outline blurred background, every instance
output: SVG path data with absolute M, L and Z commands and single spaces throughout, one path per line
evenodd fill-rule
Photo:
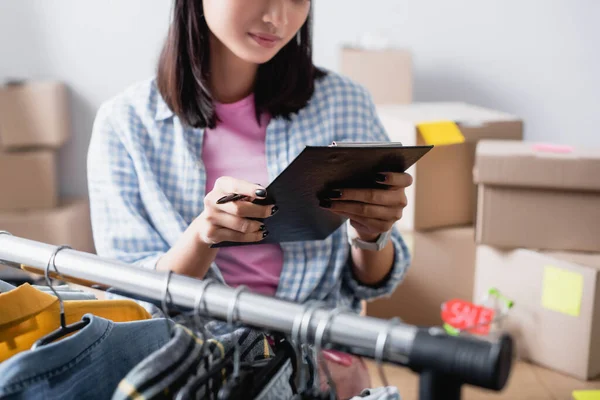
M 600 35 L 600 2 L 593 0 L 486 0 L 418 0 L 315 0 L 314 61 L 319 65 L 336 71 L 340 70 L 340 50 L 343 45 L 358 42 L 366 35 L 381 37 L 394 45 L 412 51 L 414 67 L 413 98 L 417 101 L 460 100 L 520 115 L 525 121 L 525 138 L 579 145 L 600 145 L 600 135 L 596 132 L 600 124 L 600 52 L 596 43 Z M 60 80 L 68 85 L 72 93 L 73 121 L 73 138 L 61 151 L 59 164 L 62 195 L 85 195 L 87 190 L 85 175 L 85 156 L 95 112 L 100 104 L 132 83 L 153 75 L 158 54 L 168 26 L 171 2 L 166 0 L 0 0 L 0 81 L 11 78 L 36 79 L 43 78 Z

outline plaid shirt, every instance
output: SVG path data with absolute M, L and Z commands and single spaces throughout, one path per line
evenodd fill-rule
M 174 245 L 192 221 L 202 212 L 205 193 L 206 175 L 201 158 L 203 130 L 184 126 L 163 101 L 153 79 L 133 86 L 101 106 L 95 119 L 88 157 L 88 180 L 93 230 L 96 248 L 99 255 L 154 269 L 159 258 Z M 318 146 L 328 145 L 333 141 L 388 141 L 370 96 L 364 88 L 337 74 L 329 72 L 326 77 L 317 82 L 314 94 L 309 104 L 290 119 L 273 118 L 268 126 L 265 140 L 269 180 L 274 180 L 307 145 Z M 399 233 L 394 231 L 392 239 L 395 250 L 394 266 L 388 280 L 378 287 L 365 286 L 355 279 L 352 273 L 347 223 L 323 241 L 282 243 L 284 262 L 276 297 L 297 302 L 313 299 L 325 301 L 331 306 L 344 306 L 359 310 L 360 300 L 371 299 L 391 294 L 404 275 L 410 260 L 409 252 Z M 222 279 L 217 265 L 213 264 L 209 274 Z

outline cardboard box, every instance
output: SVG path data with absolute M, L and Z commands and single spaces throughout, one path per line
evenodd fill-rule
M 367 315 L 386 319 L 399 316 L 403 321 L 412 324 L 426 326 L 442 325 L 440 313 L 442 303 L 455 298 L 470 300 L 472 296 L 475 261 L 475 255 L 474 232 L 472 227 L 466 227 L 426 232 L 402 232 L 404 239 L 411 250 L 413 256 L 412 263 L 403 281 L 390 297 L 378 299 L 367 304 Z
M 580 149 L 542 146 L 531 143 L 503 141 L 483 141 L 477 146 L 476 165 L 474 172 L 479 191 L 476 235 L 478 243 L 505 248 L 516 248 L 600 252 L 600 149 Z
M 56 206 L 58 202 L 58 182 L 55 152 L 48 150 L 11 153 L 0 153 L 0 212 L 33 209 L 48 209 Z
M 412 53 L 405 49 L 369 50 L 347 47 L 341 49 L 341 59 L 340 72 L 366 88 L 371 94 L 376 104 L 394 103 L 399 104 L 408 104 L 412 102 L 413 93 L 413 76 Z
M 94 254 L 94 249 L 90 218 L 89 199 L 70 199 L 62 202 L 59 207 L 47 210 L 37 210 L 9 213 L 0 213 L 0 230 L 5 230 L 16 236 L 54 245 L 68 245 L 77 250 Z
M 0 86 L 0 149 L 11 150 L 35 147 L 40 147 L 56 149 L 62 146 L 70 137 L 70 126 L 71 118 L 67 87 L 60 82 L 46 81 L 34 81 Z
M 511 115 L 462 103 L 416 103 L 409 105 L 387 105 L 378 107 L 379 116 L 391 140 L 406 145 L 415 145 L 430 144 L 435 146 L 425 157 L 407 171 L 415 179 L 413 185 L 407 189 L 408 205 L 405 209 L 400 225 L 402 230 L 427 230 L 437 228 L 470 225 L 474 222 L 476 207 L 476 188 L 472 178 L 476 143 L 481 139 L 498 138 L 514 140 L 521 140 L 523 135 L 523 124 L 521 120 Z
M 474 288 L 474 300 L 482 297 L 489 288 L 494 287 L 516 303 L 503 323 L 503 328 L 510 332 L 516 341 L 518 354 L 521 358 L 584 380 L 600 375 L 600 254 L 594 254 L 550 252 L 542 253 L 526 249 L 506 250 L 480 245 L 477 250 L 477 264 Z

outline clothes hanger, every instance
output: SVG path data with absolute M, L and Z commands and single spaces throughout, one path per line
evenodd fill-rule
M 314 312 L 319 308 L 325 308 L 325 303 L 313 300 L 306 303 L 303 312 L 297 315 L 293 323 L 292 330 L 292 338 L 295 342 L 299 353 L 299 357 L 298 392 L 294 399 L 313 399 L 315 376 L 318 376 L 318 370 L 311 356 L 311 352 L 308 343 L 308 328 Z M 304 330 L 305 335 L 301 335 Z
M 400 319 L 396 317 L 391 319 L 390 319 L 388 323 L 384 329 L 379 333 L 376 341 L 375 354 L 374 354 L 380 379 L 386 389 L 387 396 L 391 398 L 394 394 L 390 392 L 390 386 L 387 377 L 383 368 L 383 357 L 387 342 L 391 332 L 392 328 L 400 323 Z
M 315 332 L 315 350 L 317 354 L 317 360 L 323 369 L 328 381 L 329 388 L 329 396 L 330 400 L 337 400 L 337 388 L 327 364 L 322 353 L 323 347 L 323 341 L 325 334 L 329 334 L 328 329 L 336 316 L 343 311 L 339 308 L 335 308 L 330 311 L 326 318 L 320 321 Z M 320 388 L 320 378 L 319 381 L 317 388 Z
M 167 329 L 171 338 L 175 337 L 174 336 L 174 327 L 172 321 L 170 320 L 169 299 L 172 305 L 172 296 L 169 290 L 169 286 L 173 271 L 168 270 L 165 280 L 165 286 L 162 297 L 160 310 L 162 313 L 167 325 Z
M 187 380 L 196 370 L 204 358 L 206 339 L 205 334 L 201 339 L 201 344 L 200 348 L 193 343 L 198 339 L 196 332 L 193 327 L 195 321 L 192 315 L 188 312 L 182 312 L 173 303 L 173 299 L 170 290 L 170 282 L 174 271 L 168 271 L 166 276 L 164 289 L 159 303 L 161 312 L 168 326 L 167 327 L 172 341 L 166 344 L 167 347 L 172 346 L 177 335 L 183 335 L 181 339 L 191 342 L 194 347 L 188 349 L 188 355 L 184 362 L 185 370 L 182 370 L 176 380 L 170 382 L 168 387 L 169 391 L 173 393 L 173 397 L 180 392 L 185 385 Z M 178 323 L 171 319 L 173 311 L 185 321 Z M 187 328 L 192 327 L 192 332 Z M 159 380 L 164 378 L 156 377 Z
M 308 333 L 311 321 L 315 311 L 320 308 L 324 308 L 324 303 L 318 303 L 313 306 L 309 306 L 304 310 L 300 326 L 300 337 L 302 343 L 304 343 L 308 350 L 306 355 L 312 356 L 312 352 L 310 351 Z M 314 372 L 306 387 L 306 391 L 304 394 L 304 398 L 313 399 L 320 399 L 320 381 L 318 367 L 318 358 L 316 363 L 311 357 L 310 359 L 314 366 L 313 370 Z M 315 352 L 317 359 L 319 354 Z
M 65 336 L 80 330 L 85 327 L 91 322 L 89 318 L 85 317 L 80 321 L 70 325 L 66 324 L 65 312 L 63 299 L 53 287 L 51 280 L 50 282 L 49 271 L 52 265 L 57 276 L 61 276 L 56 266 L 55 261 L 56 256 L 62 249 L 71 249 L 71 247 L 62 245 L 64 246 L 58 246 L 52 253 L 45 270 L 45 279 L 47 284 L 58 299 L 60 308 L 60 327 L 56 330 L 44 336 L 36 341 L 31 348 L 31 350 L 35 350 L 42 346 L 49 344 Z
M 200 332 L 202 336 L 202 347 L 201 354 L 205 355 L 207 344 L 208 336 L 201 317 L 200 304 L 203 304 L 205 289 L 211 284 L 216 282 L 210 279 L 207 279 L 202 281 L 199 292 L 196 296 L 191 318 L 191 324 L 194 328 L 194 332 Z M 209 357 L 204 356 L 202 362 L 198 364 L 198 367 L 196 371 L 190 375 L 190 377 L 180 390 L 179 389 L 174 397 L 177 400 L 185 400 L 190 399 L 191 387 L 194 382 L 194 377 L 195 379 L 198 375 L 203 362 L 207 371 L 209 368 L 210 362 Z
M 219 390 L 218 397 L 219 400 L 225 400 L 230 398 L 230 395 L 235 386 L 240 385 L 240 349 L 239 340 L 235 340 L 234 346 L 233 365 L 233 372 L 231 378 L 227 380 L 225 386 Z M 232 333 L 235 328 L 234 323 L 236 314 L 239 321 L 239 315 L 238 304 L 241 293 L 249 289 L 244 285 L 240 285 L 235 289 L 233 297 L 228 307 L 227 318 L 227 323 Z
M 207 391 L 212 388 L 209 387 L 212 382 L 209 375 L 211 370 L 212 355 L 208 353 L 204 360 L 205 371 L 200 373 L 201 364 L 199 364 L 198 369 L 195 374 L 191 377 L 183 388 L 177 393 L 176 400 L 185 400 L 195 398 L 195 395 L 202 386 L 207 385 Z M 220 283 L 213 279 L 203 280 L 195 300 L 193 315 L 194 325 L 202 333 L 203 337 L 204 354 L 208 348 L 208 340 L 209 336 L 204 324 L 202 317 L 208 316 L 205 298 L 206 290 L 210 285 Z
M 208 386 L 212 381 L 213 385 L 210 389 L 213 394 L 217 388 L 216 398 L 223 399 L 230 399 L 232 390 L 241 390 L 240 385 L 243 381 L 244 376 L 240 373 L 240 364 L 241 366 L 240 356 L 239 339 L 234 342 L 233 354 L 228 353 L 223 359 L 212 365 L 210 370 L 187 385 L 188 398 L 194 398 L 197 391 L 203 386 Z M 238 304 L 240 294 L 247 289 L 245 285 L 241 285 L 236 288 L 233 298 L 228 306 L 227 318 L 227 322 L 232 332 L 235 326 L 235 315 L 238 314 Z M 231 369 L 231 374 L 224 387 L 219 387 L 223 371 Z
M 4 361 L 21 352 L 30 350 L 39 339 L 63 327 L 68 323 L 84 320 L 86 313 L 115 322 L 126 322 L 149 319 L 150 315 L 141 305 L 132 300 L 84 300 L 66 299 L 58 284 L 52 286 L 42 270 L 38 284 L 45 283 L 48 290 L 36 289 L 31 282 L 25 282 L 14 289 L 1 295 L 0 308 L 6 307 L 7 312 L 0 312 L 0 362 Z M 50 277 L 55 277 L 58 263 L 52 271 L 52 261 L 46 274 Z M 11 263 L 11 267 L 27 270 L 26 265 Z M 66 323 L 61 324 L 61 309 Z M 55 296 L 54 292 L 58 292 L 59 296 Z M 19 307 L 14 306 L 18 302 Z

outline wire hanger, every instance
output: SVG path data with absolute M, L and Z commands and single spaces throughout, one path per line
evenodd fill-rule
M 386 389 L 389 398 L 392 398 L 393 393 L 389 393 L 389 383 L 386 375 L 383 369 L 383 357 L 387 342 L 389 337 L 391 333 L 392 328 L 400 323 L 400 319 L 396 317 L 389 320 L 389 322 L 383 330 L 379 333 L 376 341 L 375 354 L 375 360 L 377 365 L 379 376 L 383 385 Z
M 309 384 L 313 381 L 314 375 L 318 374 L 318 371 L 311 371 L 315 369 L 312 358 L 309 355 L 309 351 L 307 351 L 308 343 L 304 343 L 301 333 L 307 317 L 311 317 L 313 312 L 318 308 L 324 307 L 324 303 L 314 300 L 310 300 L 305 305 L 302 313 L 299 313 L 294 319 L 292 328 L 291 337 L 296 344 L 296 348 L 298 355 L 298 393 L 295 398 L 301 399 L 306 398 L 312 388 Z
M 343 311 L 339 308 L 335 308 L 330 311 L 326 318 L 320 321 L 315 332 L 315 350 L 317 354 L 317 360 L 323 369 L 329 384 L 330 390 L 330 400 L 337 400 L 337 388 L 327 364 L 322 353 L 323 347 L 323 339 L 327 333 L 328 336 L 330 327 L 335 317 Z M 319 388 L 320 386 L 320 380 L 319 382 Z
M 170 319 L 170 309 L 169 305 L 172 304 L 172 296 L 169 290 L 169 286 L 171 278 L 173 271 L 169 270 L 166 275 L 165 283 L 165 287 L 163 293 L 161 301 L 161 311 L 165 320 L 167 325 L 167 329 L 171 338 L 174 336 L 174 327 L 172 322 Z
M 234 340 L 234 359 L 233 372 L 231 378 L 226 383 L 224 387 L 219 390 L 219 394 L 218 396 L 219 400 L 227 400 L 231 391 L 239 382 L 240 372 L 240 347 L 239 340 Z M 233 297 L 229 305 L 227 315 L 227 322 L 233 334 L 234 328 L 235 318 L 236 314 L 239 321 L 239 312 L 238 308 L 239 298 L 242 292 L 249 290 L 245 285 L 240 285 L 235 289 Z
M 203 355 L 208 347 L 208 342 L 209 336 L 203 321 L 202 318 L 207 316 L 207 307 L 205 299 L 206 290 L 210 285 L 220 283 L 213 279 L 206 279 L 202 281 L 202 285 L 195 299 L 193 314 L 194 325 L 196 329 L 201 332 L 203 339 L 203 348 L 201 352 Z M 183 400 L 192 398 L 192 393 L 195 393 L 200 388 L 205 377 L 200 371 L 202 364 L 199 362 L 197 371 L 179 392 L 177 393 L 176 400 Z M 209 354 L 208 356 L 204 358 L 205 373 L 209 373 L 211 358 Z M 201 305 L 203 309 L 201 311 Z
M 311 387 L 307 387 L 304 394 L 304 398 L 319 400 L 325 397 L 326 394 L 321 392 L 321 383 L 318 369 L 319 363 L 319 359 L 323 360 L 321 350 L 315 346 L 316 365 L 313 366 L 315 370 Z M 324 304 L 321 303 L 314 306 L 307 307 L 303 313 L 300 331 L 301 329 L 301 341 L 308 347 L 309 339 L 308 335 L 309 333 L 310 323 L 316 310 L 320 308 L 324 308 Z M 331 375 L 326 363 L 321 364 L 325 367 L 327 378 L 331 381 Z M 337 313 L 337 309 L 333 309 L 333 312 Z M 316 331 L 315 333 L 315 343 L 316 341 Z
M 61 275 L 57 269 L 55 262 L 56 255 L 63 249 L 71 249 L 71 247 L 62 245 L 64 246 L 58 246 L 53 252 L 47 264 L 45 271 L 45 279 L 47 284 L 51 290 L 58 299 L 60 308 L 60 327 L 56 330 L 46 335 L 39 339 L 32 345 L 31 350 L 35 350 L 40 347 L 46 345 L 74 332 L 80 330 L 85 327 L 91 322 L 89 318 L 84 316 L 81 321 L 68 325 L 66 323 L 64 304 L 63 300 L 59 294 L 54 288 L 50 279 L 49 274 L 50 267 L 52 266 L 57 276 L 60 277 Z

